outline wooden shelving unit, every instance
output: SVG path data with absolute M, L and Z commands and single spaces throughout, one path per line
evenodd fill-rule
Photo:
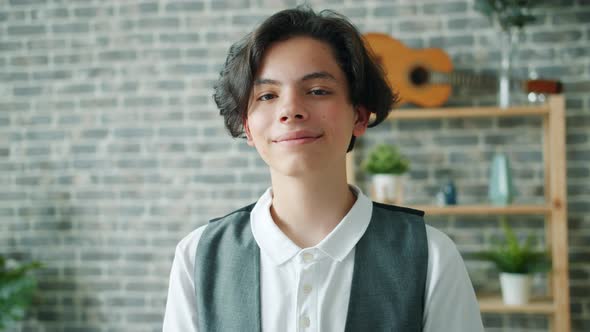
M 480 308 L 481 312 L 498 313 L 517 313 L 540 314 L 544 314 L 555 315 L 556 313 L 555 307 L 553 299 L 547 297 L 545 298 L 533 298 L 529 304 L 520 306 L 508 306 L 503 303 L 501 296 L 497 295 L 478 295 L 478 299 L 480 304 Z
M 551 207 L 544 205 L 513 205 L 504 207 L 485 205 L 468 205 L 446 206 L 436 206 L 414 205 L 413 208 L 424 211 L 429 215 L 549 215 L 551 212 Z
M 519 117 L 528 116 L 543 117 L 543 151 L 545 182 L 545 204 L 533 205 L 512 205 L 504 207 L 485 205 L 429 206 L 409 206 L 425 211 L 427 215 L 541 215 L 545 216 L 546 242 L 552 254 L 552 269 L 549 280 L 550 284 L 548 297 L 535 299 L 529 304 L 522 306 L 510 306 L 504 305 L 499 294 L 491 295 L 478 295 L 481 312 L 548 314 L 551 332 L 571 332 L 568 263 L 567 210 L 565 120 L 565 101 L 563 95 L 552 95 L 544 105 L 515 107 L 504 109 L 493 107 L 469 107 L 405 110 L 397 110 L 390 113 L 389 121 L 437 119 L 451 118 L 506 117 Z M 347 174 L 349 183 L 355 183 L 355 169 L 353 150 L 347 157 Z

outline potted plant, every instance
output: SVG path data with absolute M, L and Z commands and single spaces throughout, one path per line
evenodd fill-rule
M 532 8 L 535 4 L 535 1 L 527 0 L 476 0 L 474 8 L 486 16 L 491 20 L 495 20 L 503 30 L 508 30 L 515 27 L 522 29 L 525 26 L 531 23 L 535 22 L 536 18 L 530 13 Z
M 13 260 L 8 260 L 0 254 L 0 331 L 5 329 L 15 322 L 23 319 L 25 315 L 26 310 L 30 305 L 37 287 L 36 281 L 29 271 L 42 267 L 39 262 L 32 262 L 24 264 L 19 264 Z
M 406 158 L 402 156 L 396 146 L 385 144 L 381 144 L 374 147 L 369 153 L 366 159 L 363 161 L 362 166 L 365 171 L 372 175 L 372 179 L 374 199 L 381 202 L 398 203 L 401 199 L 401 185 L 400 176 L 408 171 L 410 163 Z
M 530 299 L 531 279 L 532 274 L 538 272 L 545 272 L 551 269 L 551 262 L 549 253 L 544 251 L 536 251 L 532 249 L 534 237 L 531 233 L 522 246 L 517 237 L 504 218 L 502 224 L 505 237 L 504 241 L 498 244 L 492 249 L 475 253 L 475 258 L 492 262 L 500 272 L 500 280 L 503 302 L 508 305 L 522 305 L 528 303 Z

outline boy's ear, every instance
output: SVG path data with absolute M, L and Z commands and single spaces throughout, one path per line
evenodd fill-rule
M 362 106 L 359 106 L 355 107 L 355 120 L 353 130 L 353 135 L 357 137 L 358 137 L 364 134 L 368 126 L 368 124 L 370 117 L 370 113 L 366 107 L 361 105 Z
M 244 131 L 246 135 L 247 140 L 247 144 L 250 146 L 254 146 L 254 142 L 253 142 L 251 133 L 249 127 L 248 123 L 248 119 L 245 117 L 243 122 L 244 124 Z

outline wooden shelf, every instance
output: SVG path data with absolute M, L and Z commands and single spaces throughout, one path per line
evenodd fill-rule
M 545 116 L 549 114 L 550 110 L 546 104 L 545 105 L 513 107 L 504 109 L 496 107 L 481 107 L 477 108 L 473 107 L 425 109 L 411 109 L 405 110 L 403 109 L 391 111 L 387 120 L 404 119 L 426 119 L 449 118 L 465 118 L 488 117 L 503 117 L 526 116 Z
M 555 314 L 555 305 L 551 298 L 533 298 L 530 303 L 523 305 L 508 305 L 504 304 L 500 295 L 477 295 L 480 307 L 480 311 L 483 313 L 514 313 L 537 314 Z
M 420 120 L 454 118 L 462 119 L 471 118 L 485 118 L 538 116 L 542 117 L 543 153 L 545 198 L 549 203 L 533 205 L 513 205 L 502 207 L 483 204 L 479 205 L 438 206 L 428 205 L 407 205 L 408 207 L 425 211 L 427 215 L 539 215 L 544 216 L 546 237 L 546 241 L 550 248 L 552 261 L 552 269 L 549 280 L 550 292 L 554 298 L 534 299 L 531 303 L 521 306 L 506 306 L 499 295 L 478 296 L 481 311 L 499 313 L 528 313 L 549 315 L 551 321 L 550 330 L 554 332 L 571 332 L 568 254 L 568 227 L 566 177 L 565 100 L 563 95 L 551 95 L 545 104 L 506 108 L 490 107 L 451 107 L 428 109 L 401 109 L 390 112 L 387 120 Z M 349 183 L 355 184 L 355 161 L 354 150 L 347 154 L 347 175 Z M 406 205 L 392 202 L 396 205 Z
M 466 205 L 444 206 L 420 205 L 410 206 L 408 207 L 420 210 L 425 211 L 427 215 L 532 215 L 549 215 L 551 212 L 551 207 L 544 205 L 518 205 L 502 206 L 480 205 Z

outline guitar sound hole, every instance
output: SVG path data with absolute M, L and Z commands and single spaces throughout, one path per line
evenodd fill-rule
M 411 70 L 410 75 L 410 81 L 415 85 L 423 85 L 429 82 L 429 73 L 425 68 L 421 67 L 416 67 Z

